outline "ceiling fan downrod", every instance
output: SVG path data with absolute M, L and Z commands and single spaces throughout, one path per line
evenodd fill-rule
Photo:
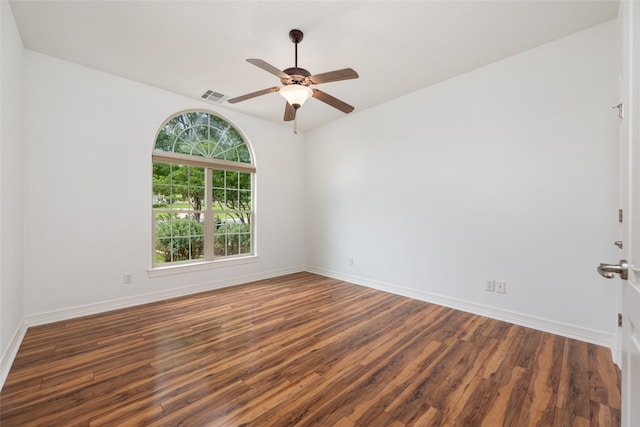
M 292 29 L 289 33 L 289 37 L 292 42 L 294 43 L 295 47 L 295 68 L 298 68 L 298 45 L 302 40 L 304 36 L 303 32 L 300 30 L 296 29 Z

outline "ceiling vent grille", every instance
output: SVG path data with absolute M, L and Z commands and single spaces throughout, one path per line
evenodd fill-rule
M 201 97 L 204 99 L 218 103 L 223 103 L 228 97 L 223 94 L 220 93 L 212 90 L 207 90 Z

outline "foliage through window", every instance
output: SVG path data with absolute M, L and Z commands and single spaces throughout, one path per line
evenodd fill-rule
M 197 111 L 179 114 L 166 122 L 158 133 L 153 154 L 153 266 L 177 263 L 189 263 L 250 255 L 254 253 L 254 237 L 253 184 L 255 172 L 249 148 L 242 135 L 230 124 L 221 118 L 206 112 Z

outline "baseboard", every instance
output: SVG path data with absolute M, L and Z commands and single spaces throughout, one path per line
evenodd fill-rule
M 46 324 L 70 319 L 139 305 L 193 294 L 227 287 L 280 276 L 305 271 L 303 266 L 274 270 L 250 275 L 240 276 L 218 281 L 208 282 L 181 288 L 177 288 L 97 303 L 57 310 L 26 316 L 24 322 L 27 327 Z
M 547 319 L 484 305 L 468 301 L 408 288 L 357 276 L 345 274 L 307 265 L 306 271 L 317 274 L 384 291 L 420 300 L 483 316 L 542 331 L 606 347 L 615 351 L 615 335 L 607 333 Z
M 50 323 L 163 300 L 271 278 L 305 271 L 408 297 L 515 324 L 611 348 L 615 361 L 617 354 L 614 335 L 577 326 L 487 306 L 467 301 L 390 284 L 366 278 L 344 274 L 311 266 L 291 268 L 276 270 L 195 285 L 136 296 L 26 316 L 16 330 L 8 347 L 0 361 L 0 389 L 2 388 L 28 327 Z
M 27 326 L 23 319 L 16 329 L 12 337 L 8 347 L 0 359 L 0 390 L 2 389 L 14 360 L 18 352 L 21 343 L 27 331 Z
M 622 367 L 622 345 L 621 328 L 619 327 L 614 335 L 614 346 L 611 347 L 612 359 L 617 366 L 620 370 Z

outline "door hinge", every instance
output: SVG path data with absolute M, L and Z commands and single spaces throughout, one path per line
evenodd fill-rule
M 622 314 L 620 313 L 618 313 L 618 327 L 622 327 Z
M 623 221 L 623 210 L 621 209 L 619 209 L 618 216 L 618 220 L 621 224 Z
M 624 107 L 623 103 L 619 103 L 619 104 L 613 106 L 612 109 L 618 109 L 618 116 L 620 119 L 624 118 Z

